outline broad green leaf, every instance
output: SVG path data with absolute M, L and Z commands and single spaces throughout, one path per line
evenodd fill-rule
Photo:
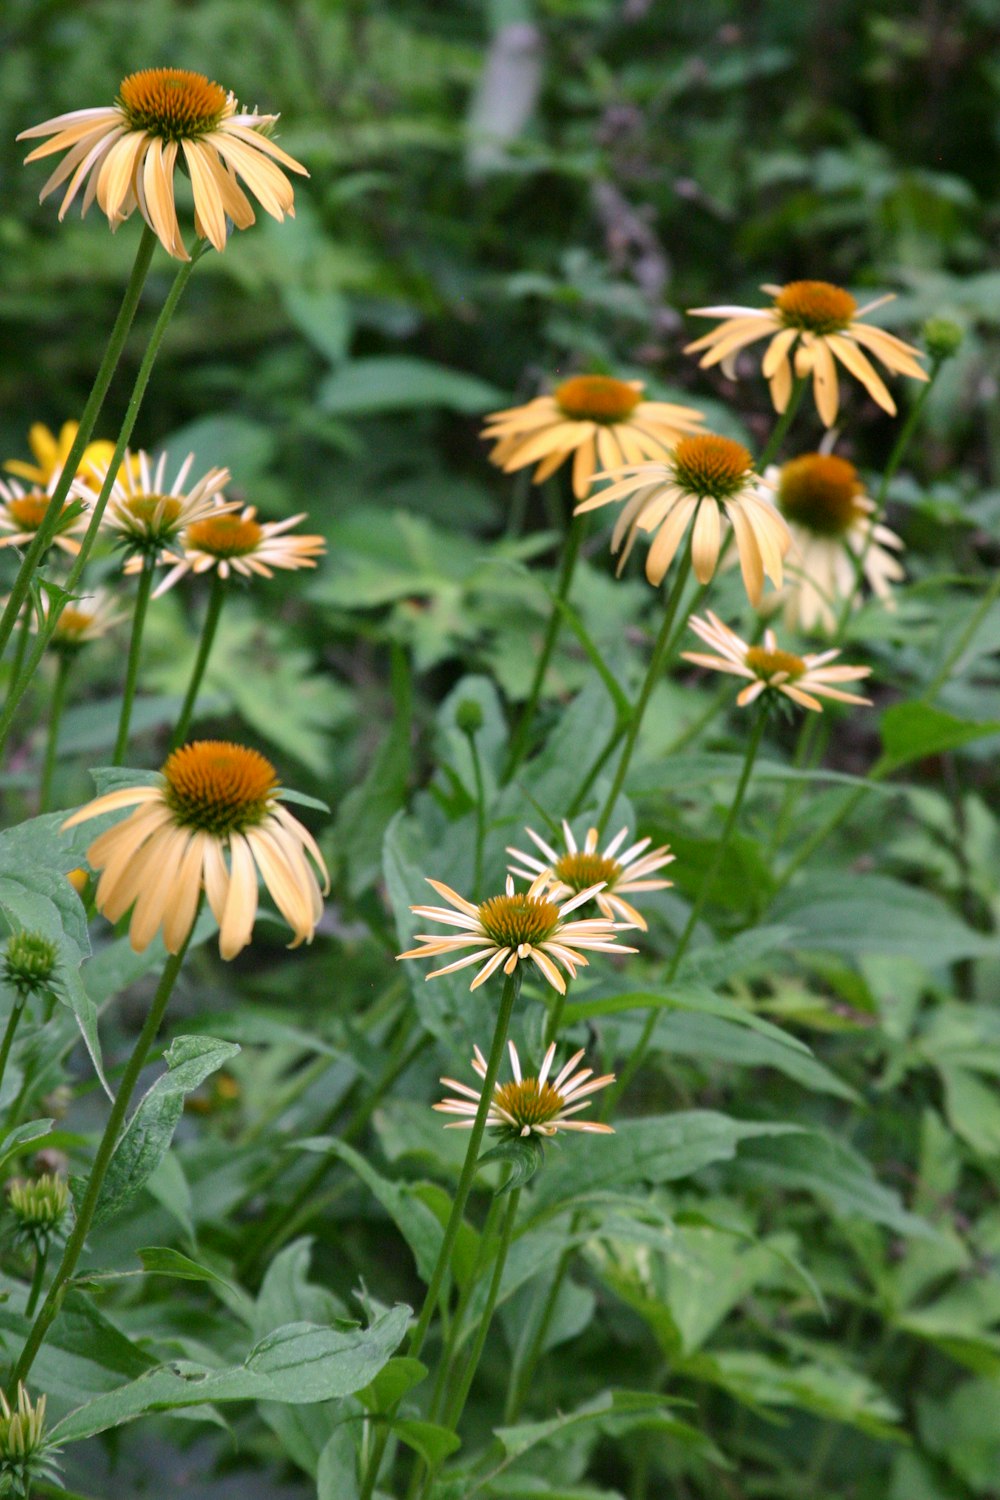
M 878 1437 L 890 1439 L 903 1437 L 897 1425 L 901 1416 L 896 1406 L 875 1383 L 831 1349 L 827 1363 L 810 1360 L 789 1360 L 784 1362 L 756 1350 L 724 1350 L 702 1354 L 689 1361 L 688 1370 L 693 1376 L 718 1384 L 751 1408 L 796 1407 L 830 1420 L 843 1422 Z
M 91 1295 L 79 1289 L 71 1288 L 33 1366 L 31 1382 L 63 1407 L 78 1405 L 81 1400 L 112 1390 L 124 1380 L 131 1381 L 142 1376 L 155 1365 L 155 1360 L 128 1337 L 98 1310 Z M 0 1334 L 8 1351 L 20 1349 L 29 1332 L 30 1323 L 9 1304 L 0 1303 Z M 23 1299 L 23 1283 L 16 1290 Z
M 905 1209 L 896 1193 L 877 1181 L 868 1162 L 847 1144 L 829 1135 L 808 1130 L 779 1140 L 761 1140 L 750 1143 L 740 1157 L 739 1172 L 752 1181 L 764 1181 L 794 1191 L 806 1191 L 828 1204 L 834 1213 L 847 1219 L 858 1218 L 882 1225 L 903 1236 L 932 1236 L 935 1232 L 927 1221 Z
M 9 1131 L 0 1142 L 0 1173 L 5 1170 L 9 1162 L 26 1151 L 29 1146 L 37 1150 L 37 1143 L 49 1133 L 54 1122 L 52 1119 L 35 1119 L 22 1124 Z
M 166 1247 L 145 1247 L 136 1252 L 147 1274 L 164 1276 L 182 1280 L 205 1282 L 216 1285 L 241 1298 L 246 1296 L 230 1282 L 209 1267 L 196 1261 L 176 1250 Z
M 428 1373 L 428 1368 L 418 1360 L 407 1356 L 398 1356 L 391 1359 L 378 1374 L 370 1385 L 357 1393 L 358 1400 L 369 1410 L 380 1412 L 387 1411 L 424 1380 Z
M 270 465 L 276 450 L 276 441 L 272 430 L 268 425 L 234 413 L 200 418 L 170 434 L 163 446 L 170 452 L 166 475 L 171 481 L 185 455 L 193 451 L 195 455 L 194 475 L 202 475 L 211 467 L 225 467 L 231 471 L 233 483 L 244 489 L 251 488 Z
M 1000 734 L 1000 720 L 973 721 L 964 720 L 924 702 L 895 703 L 883 713 L 880 723 L 884 752 L 880 767 L 882 771 L 896 770 L 909 763 L 954 749 L 983 737 Z
M 808 1058 L 812 1055 L 807 1045 L 798 1038 L 729 998 L 690 982 L 666 989 L 627 989 L 604 994 L 604 985 L 596 996 L 568 1002 L 565 1008 L 566 1024 L 590 1020 L 602 1015 L 619 1014 L 623 1012 L 655 1009 L 700 1012 L 721 1018 L 736 1025 L 759 1033 L 774 1043 Z
M 359 1494 L 356 1457 L 350 1425 L 345 1422 L 337 1427 L 320 1453 L 317 1468 L 317 1500 L 358 1500 Z
M 431 1469 L 435 1468 L 447 1457 L 461 1446 L 461 1438 L 451 1430 L 429 1421 L 408 1418 L 393 1421 L 392 1430 L 404 1443 L 420 1455 Z
M 409 355 L 376 355 L 346 361 L 322 381 L 318 395 L 320 407 L 329 414 L 359 416 L 386 411 L 438 407 L 474 415 L 502 406 L 505 400 L 504 393 L 476 377 Z

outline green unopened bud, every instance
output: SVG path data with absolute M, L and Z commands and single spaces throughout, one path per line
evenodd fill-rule
M 4 1394 L 0 1390 L 0 1495 L 26 1500 L 35 1483 L 58 1481 L 58 1467 L 56 1461 L 59 1449 L 47 1441 L 44 1436 L 46 1401 L 45 1395 L 33 1406 L 23 1385 L 18 1383 L 16 1407 L 12 1408 Z
M 12 935 L 7 942 L 0 964 L 0 973 L 7 984 L 17 991 L 21 1000 L 50 986 L 56 968 L 57 952 L 55 944 L 40 934 L 26 931 L 22 931 Z
M 48 1172 L 36 1179 L 28 1180 L 14 1179 L 7 1186 L 8 1205 L 15 1221 L 15 1238 L 32 1244 L 37 1254 L 45 1254 L 53 1240 L 62 1237 L 69 1209 L 69 1190 L 65 1179 Z
M 955 322 L 942 318 L 931 318 L 925 322 L 922 332 L 924 344 L 930 356 L 936 363 L 940 363 L 952 357 L 958 350 L 964 338 L 964 330 Z
M 463 699 L 457 707 L 455 721 L 458 728 L 462 733 L 468 736 L 474 735 L 483 727 L 484 719 L 482 708 L 478 702 L 472 699 Z

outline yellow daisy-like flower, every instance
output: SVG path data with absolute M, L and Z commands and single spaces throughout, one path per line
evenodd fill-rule
M 904 547 L 897 533 L 872 518 L 875 508 L 853 464 L 835 455 L 809 452 L 766 472 L 778 508 L 788 523 L 794 543 L 786 563 L 787 581 L 779 599 L 784 605 L 784 620 L 789 629 L 835 631 L 841 602 L 852 597 L 858 604 L 857 571 L 858 562 L 874 594 L 888 607 L 892 607 L 891 585 L 904 577 L 904 571 L 895 553 Z
M 870 675 L 871 668 L 843 665 L 828 665 L 840 654 L 839 650 L 801 656 L 779 649 L 773 630 L 765 631 L 763 645 L 749 645 L 709 610 L 707 621 L 693 615 L 687 623 L 704 642 L 718 651 L 720 656 L 684 652 L 684 659 L 706 668 L 748 679 L 749 685 L 738 694 L 737 703 L 744 708 L 768 691 L 780 693 L 799 706 L 815 711 L 823 711 L 819 696 L 854 704 L 869 705 L 871 700 L 847 693 L 832 684 L 856 681 Z
M 828 428 L 835 423 L 839 405 L 838 362 L 862 384 L 874 401 L 891 416 L 898 410 L 887 388 L 865 351 L 875 355 L 891 372 L 924 381 L 930 378 L 917 362 L 920 352 L 894 335 L 861 321 L 865 316 L 894 297 L 884 296 L 860 308 L 850 292 L 824 281 L 801 280 L 781 286 L 765 285 L 761 288 L 775 299 L 769 308 L 723 305 L 688 310 L 692 316 L 723 318 L 718 327 L 685 347 L 687 353 L 705 352 L 700 362 L 702 368 L 720 363 L 731 379 L 735 373 L 735 356 L 746 346 L 766 337 L 771 339 L 762 364 L 776 412 L 785 412 L 793 384 L 793 372 L 800 377 L 812 376 L 815 402 L 822 421 Z
M 96 589 L 93 594 L 79 598 L 65 606 L 61 612 L 49 644 L 53 650 L 72 651 L 101 638 L 128 618 L 127 613 L 119 608 L 119 599 L 104 589 Z M 47 595 L 43 595 L 43 614 L 47 619 L 51 608 Z
M 165 551 L 159 561 L 173 565 L 154 592 L 154 597 L 160 597 L 188 572 L 202 574 L 215 569 L 223 579 L 235 574 L 247 578 L 258 576 L 272 578 L 274 569 L 291 570 L 316 567 L 316 558 L 326 551 L 326 540 L 320 535 L 286 535 L 291 529 L 307 517 L 303 512 L 279 522 L 259 522 L 255 506 L 245 507 L 239 515 L 228 513 L 230 506 L 217 508 L 187 526 L 181 551 Z
M 194 202 L 195 231 L 221 252 L 226 247 L 228 219 L 240 230 L 254 223 L 255 213 L 236 176 L 240 176 L 268 214 L 280 221 L 294 214 L 294 191 L 283 170 L 309 176 L 305 168 L 268 138 L 277 116 L 239 111 L 235 96 L 197 72 L 153 67 L 124 78 L 115 105 L 71 111 L 22 132 L 17 140 L 54 137 L 30 152 L 25 163 L 67 152 L 42 189 L 41 201 L 69 180 L 58 216 L 62 219 L 83 185 L 82 211 L 85 215 L 95 196 L 113 231 L 137 209 L 171 257 L 189 260 L 178 225 L 174 192 L 174 172 L 181 166 L 190 178 Z
M 0 548 L 8 546 L 29 546 L 47 513 L 59 476 L 57 471 L 50 478 L 46 487 L 27 490 L 15 479 L 8 482 L 0 480 L 0 534 Z M 88 511 L 80 508 L 81 493 L 77 491 L 64 503 L 52 543 L 71 556 L 77 555 L 80 550 L 79 536 L 86 530 L 89 519 Z
M 111 489 L 103 520 L 104 527 L 130 555 L 125 572 L 139 571 L 146 557 L 154 557 L 191 524 L 220 511 L 229 512 L 238 507 L 238 501 L 220 501 L 220 494 L 231 477 L 228 468 L 211 468 L 188 488 L 187 482 L 194 459 L 193 452 L 186 457 L 170 487 L 166 483 L 167 453 L 162 453 L 154 464 L 149 455 L 140 450 L 136 455 L 129 454 Z
M 595 476 L 611 483 L 576 507 L 577 514 L 625 501 L 612 533 L 611 546 L 615 553 L 625 544 L 617 569 L 620 574 L 639 532 L 656 533 L 646 560 L 646 577 L 656 586 L 662 581 L 692 520 L 691 555 L 695 575 L 703 585 L 712 579 L 718 563 L 724 519 L 732 525 L 746 591 L 755 605 L 760 599 L 765 573 L 777 588 L 782 584 L 782 559 L 791 542 L 787 524 L 764 497 L 764 483 L 754 470 L 749 450 L 731 439 L 710 433 L 681 439 L 664 462 L 633 464 Z
M 167 951 L 177 953 L 190 932 L 203 888 L 219 926 L 219 951 L 224 960 L 232 959 L 250 942 L 258 904 L 258 873 L 294 934 L 292 947 L 311 941 L 322 912 L 322 894 L 313 866 L 321 872 L 326 892 L 330 882 L 320 850 L 308 830 L 284 808 L 275 768 L 257 751 L 224 741 L 199 741 L 183 746 L 168 757 L 157 782 L 122 788 L 97 798 L 66 819 L 63 829 L 120 809 L 136 808 L 128 817 L 97 837 L 86 852 L 89 865 L 102 872 L 95 896 L 96 907 L 113 923 L 131 908 L 130 941 L 136 952 L 143 952 L 161 927 Z
M 449 907 L 415 906 L 409 908 L 417 915 L 461 929 L 460 935 L 448 936 L 415 934 L 421 946 L 400 954 L 398 959 L 427 958 L 472 948 L 476 951 L 427 975 L 429 980 L 486 960 L 469 988 L 475 991 L 500 967 L 507 976 L 513 973 L 519 962 L 531 960 L 554 990 L 563 995 L 566 987 L 559 964 L 574 978 L 578 967 L 589 963 L 581 950 L 608 952 L 635 952 L 616 943 L 619 925 L 603 917 L 566 922 L 567 915 L 595 895 L 599 887 L 590 887 L 559 905 L 546 895 L 551 873 L 546 871 L 523 893 L 516 893 L 512 876 L 507 877 L 505 892 L 475 906 L 444 884 L 428 878 L 428 884 L 449 903 Z
M 628 837 L 628 829 L 623 827 L 602 852 L 598 852 L 599 833 L 596 828 L 589 828 L 582 850 L 578 845 L 568 822 L 563 819 L 562 828 L 566 849 L 561 855 L 529 827 L 525 830 L 545 859 L 508 846 L 507 852 L 516 862 L 508 867 L 512 874 L 533 880 L 547 873 L 550 877 L 549 898 L 560 901 L 583 890 L 598 887 L 594 898 L 604 917 L 619 920 L 645 931 L 648 925 L 639 912 L 623 898 L 625 893 L 643 892 L 669 888 L 672 881 L 647 878 L 674 860 L 667 845 L 650 850 L 651 838 L 641 839 L 623 850 L 621 846 Z
M 34 423 L 29 430 L 28 443 L 35 460 L 34 464 L 14 459 L 5 461 L 3 467 L 8 472 L 38 488 L 47 489 L 52 480 L 58 480 L 77 435 L 79 424 L 74 421 L 66 421 L 57 436 L 42 423 Z M 95 492 L 100 488 L 101 478 L 109 466 L 114 454 L 115 444 L 105 440 L 94 440 L 85 447 L 75 477 Z
M 486 1119 L 486 1128 L 494 1128 L 507 1137 L 554 1136 L 559 1130 L 592 1133 L 614 1133 L 612 1127 L 598 1122 L 582 1121 L 571 1118 L 591 1105 L 589 1096 L 616 1081 L 612 1073 L 594 1079 L 592 1068 L 574 1072 L 584 1056 L 583 1048 L 575 1053 L 550 1083 L 549 1078 L 555 1056 L 555 1042 L 548 1047 L 537 1077 L 524 1077 L 515 1044 L 508 1042 L 513 1080 L 504 1084 L 496 1083 Z M 481 1091 L 444 1076 L 440 1081 L 463 1097 L 445 1099 L 432 1107 L 437 1111 L 462 1117 L 444 1127 L 448 1129 L 472 1129 L 481 1099 Z M 487 1074 L 486 1060 L 477 1045 L 471 1064 L 473 1070 L 484 1082 Z
M 608 468 L 661 457 L 683 433 L 697 430 L 703 421 L 701 413 L 692 408 L 643 399 L 643 382 L 625 381 L 602 375 L 579 375 L 562 382 L 551 395 L 540 396 L 523 405 L 489 415 L 481 436 L 495 444 L 489 460 L 507 473 L 535 463 L 534 483 L 538 484 L 573 457 L 573 491 L 577 500 L 586 497 L 596 467 Z

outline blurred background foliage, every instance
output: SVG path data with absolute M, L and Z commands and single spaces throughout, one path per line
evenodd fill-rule
M 566 498 L 491 471 L 477 436 L 481 414 L 579 368 L 644 379 L 652 395 L 693 401 L 722 429 L 761 443 L 773 422 L 763 381 L 702 374 L 683 352 L 688 306 L 758 300 L 759 283 L 809 277 L 900 296 L 878 319 L 911 338 L 928 315 L 954 317 L 967 337 L 933 390 L 925 432 L 891 491 L 912 582 L 894 616 L 865 609 L 850 627 L 891 695 L 923 684 L 972 595 L 939 580 L 999 561 L 998 0 L 921 5 L 531 0 L 253 0 L 4 0 L 0 29 L 0 449 L 21 457 L 31 422 L 56 427 L 81 410 L 139 235 L 36 202 L 45 166 L 24 169 L 16 132 L 62 111 L 111 102 L 124 75 L 157 64 L 202 70 L 263 111 L 281 111 L 280 143 L 309 167 L 293 224 L 260 223 L 199 265 L 156 367 L 136 439 L 232 467 L 235 491 L 271 518 L 305 510 L 331 549 L 317 573 L 264 584 L 227 606 L 199 725 L 261 742 L 289 782 L 324 796 L 336 810 L 324 840 L 338 877 L 321 944 L 287 964 L 277 934 L 226 971 L 199 954 L 178 1015 L 243 1040 L 236 1104 L 207 1100 L 202 1135 L 189 1129 L 180 1150 L 209 1254 L 236 1264 L 244 1228 L 211 1218 L 256 1211 L 258 1181 L 291 1192 L 309 1173 L 275 1178 L 273 1132 L 308 1135 L 379 1075 L 386 1032 L 356 1028 L 357 996 L 381 991 L 393 942 L 380 893 L 381 835 L 409 794 L 440 769 L 400 829 L 389 871 L 397 907 L 431 848 L 445 877 L 468 876 L 471 776 L 449 693 L 467 671 L 495 750 L 503 731 L 493 680 L 511 701 L 525 695 L 548 597 L 528 564 L 551 560 Z M 652 1266 L 638 1231 L 610 1256 L 594 1241 L 562 1335 L 584 1328 L 598 1287 L 603 1310 L 566 1379 L 630 1381 L 636 1347 L 648 1367 L 682 1370 L 699 1408 L 689 1419 L 736 1458 L 737 1472 L 669 1448 L 678 1497 L 813 1495 L 923 1500 L 996 1495 L 1000 1325 L 994 938 L 985 936 L 997 898 L 994 739 L 970 745 L 960 761 L 923 761 L 903 799 L 870 798 L 864 830 L 881 875 L 855 871 L 856 843 L 836 853 L 847 894 L 824 873 L 697 979 L 804 1031 L 825 1060 L 811 1067 L 712 1016 L 669 1015 L 662 1033 L 671 1071 L 646 1085 L 653 1108 L 695 1104 L 822 1126 L 825 1157 L 755 1141 L 729 1170 L 714 1164 L 695 1188 L 657 1186 L 647 1229 L 671 1250 Z M 732 760 L 704 755 L 676 766 L 643 830 L 674 843 L 682 895 L 710 857 Z M 123 648 L 107 642 L 86 656 L 63 734 L 57 805 L 84 799 L 113 738 Z M 151 764 L 185 683 L 204 595 L 178 589 L 152 611 L 136 726 Z M 410 1262 L 385 1252 L 385 1222 L 356 1189 L 332 1206 L 319 1198 L 310 1228 L 351 1221 L 334 1248 L 319 1246 L 316 1275 L 345 1296 L 377 1255 L 377 1295 L 414 1297 Z M 601 539 L 583 573 L 577 605 L 613 673 L 634 676 L 654 595 L 637 576 L 614 583 Z M 179 1453 L 154 1435 L 106 1481 L 106 1493 L 142 1493 L 143 1471 L 176 1476 L 191 1496 L 246 1493 L 224 1439 Z M 426 1058 L 376 1121 L 379 1149 L 394 1171 L 420 1173 L 447 1150 L 427 1110 L 440 1060 Z M 271 1416 L 239 1433 L 267 1495 L 302 1495 L 310 1445 Z M 978 718 L 1000 719 L 995 608 L 942 706 Z M 716 905 L 751 922 L 767 904 L 766 819 L 756 821 L 716 892 Z M 160 254 L 100 428 L 111 437 L 173 268 Z M 664 683 L 643 732 L 647 767 L 702 711 L 710 695 Z M 851 388 L 840 450 L 869 471 L 885 460 L 893 424 Z M 597 690 L 535 762 L 533 792 L 555 809 Z M 570 1495 L 593 1495 L 586 1478 L 625 1483 L 600 1434 L 555 1452 Z M 421 988 L 421 1022 L 439 1038 L 481 1039 L 461 987 Z M 45 688 L 4 778 L 13 811 L 31 812 Z M 857 773 L 878 758 L 875 728 L 859 720 L 834 736 L 832 764 Z M 171 1231 L 168 1183 L 129 1230 L 136 1245 L 166 1243 Z M 555 660 L 553 688 L 575 693 L 591 671 L 569 638 Z M 271 1273 L 290 1299 L 317 1297 L 299 1256 Z M 491 868 L 525 815 L 508 800 L 489 836 Z M 635 1012 L 604 1022 L 603 1044 L 620 1056 L 639 1031 Z M 656 1438 L 641 1434 L 631 1455 L 644 1482 L 658 1473 Z M 797 1246 L 834 1311 L 826 1322 L 790 1254 Z M 815 937 L 817 952 L 788 957 L 784 921 Z M 936 1226 L 928 1237 L 855 1151 Z M 155 1333 L 164 1349 L 183 1336 L 165 1296 Z M 711 605 L 731 619 L 739 592 L 722 578 Z M 550 1369 L 535 1416 L 566 1396 Z M 954 995 L 939 964 L 946 938 L 958 972 Z M 670 948 L 661 926 L 649 939 L 654 966 Z M 911 880 L 941 900 L 914 911 Z M 704 1349 L 735 1308 L 724 1349 Z M 512 1345 L 524 1303 L 506 1313 Z

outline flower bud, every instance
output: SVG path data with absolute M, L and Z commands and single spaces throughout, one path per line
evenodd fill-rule
M 929 355 L 935 363 L 940 363 L 952 357 L 958 350 L 964 338 L 964 330 L 955 322 L 942 318 L 931 318 L 926 321 L 922 330 L 923 340 Z
M 46 1399 L 43 1395 L 34 1406 L 23 1385 L 18 1382 L 16 1407 L 12 1408 L 4 1393 L 0 1390 L 0 1495 L 15 1497 L 26 1500 L 37 1481 L 58 1482 L 58 1468 L 55 1460 L 59 1450 L 44 1438 Z
M 37 932 L 19 931 L 9 938 L 0 961 L 0 974 L 8 986 L 16 990 L 21 1001 L 49 987 L 56 967 L 57 951 L 54 943 Z
M 46 1254 L 52 1241 L 62 1237 L 68 1215 L 70 1196 L 66 1179 L 46 1173 L 35 1180 L 12 1179 L 7 1186 L 8 1205 L 15 1222 L 15 1239 L 30 1243 L 37 1254 Z
M 483 726 L 484 718 L 482 709 L 479 703 L 473 699 L 463 699 L 457 707 L 455 721 L 458 728 L 462 733 L 468 736 L 475 735 Z

